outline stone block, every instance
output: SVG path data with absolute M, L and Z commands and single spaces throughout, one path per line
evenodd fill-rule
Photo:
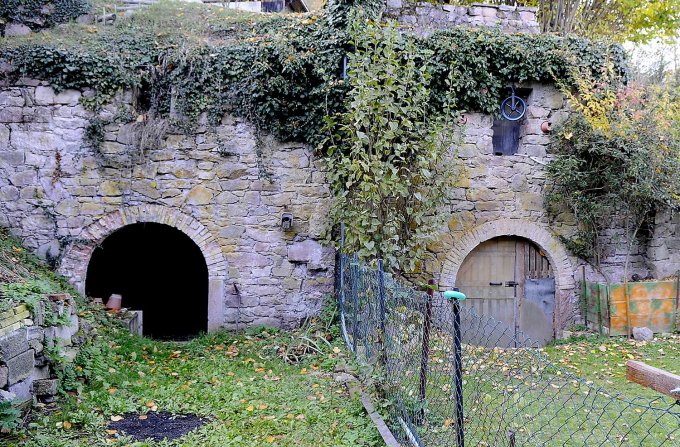
M 32 400 L 33 396 L 32 397 L 31 391 L 32 379 L 28 378 L 27 379 L 9 386 L 9 392 L 14 394 L 16 397 L 15 399 L 22 402 Z
M 0 92 L 0 106 L 15 106 L 22 107 L 26 104 L 23 96 L 19 91 L 15 90 L 10 90 L 8 91 Z
M 23 165 L 25 160 L 25 155 L 23 150 L 17 150 L 15 151 L 4 151 L 0 152 L 0 166 L 3 162 L 10 166 L 14 167 Z
M 634 327 L 632 333 L 633 333 L 633 337 L 635 340 L 642 341 L 649 341 L 653 339 L 654 337 L 652 330 L 646 327 Z
M 36 105 L 53 105 L 55 98 L 55 92 L 51 87 L 39 86 L 35 90 L 35 101 Z
M 77 105 L 79 101 L 81 96 L 81 91 L 72 89 L 68 89 L 61 92 L 55 96 L 54 101 L 55 103 L 60 104 L 73 106 Z
M 31 376 L 32 381 L 38 380 L 49 379 L 51 376 L 50 368 L 50 364 L 44 364 L 40 365 L 36 365 L 33 369 Z
M 36 354 L 42 352 L 44 348 L 44 347 L 41 341 L 35 340 L 29 340 L 29 347 L 34 350 Z
M 0 402 L 10 401 L 10 402 L 15 400 L 17 396 L 13 393 L 0 389 Z
M 13 358 L 26 351 L 29 349 L 26 329 L 23 328 L 18 330 L 14 331 L 0 339 L 0 358 L 7 360 Z
M 31 376 L 34 365 L 34 351 L 30 349 L 10 359 L 6 360 L 8 371 L 8 383 L 11 385 L 19 382 Z
M 51 396 L 57 394 L 58 381 L 55 379 L 43 379 L 39 380 L 35 380 L 33 383 L 33 394 L 39 397 L 46 396 Z
M 31 35 L 32 31 L 29 27 L 23 24 L 13 22 L 6 25 L 5 30 L 5 37 L 11 37 Z
M 7 386 L 8 380 L 9 375 L 8 377 L 9 372 L 7 366 L 0 366 L 0 388 L 5 388 L 3 387 Z
M 0 123 L 21 123 L 23 120 L 23 109 L 20 107 L 5 107 L 3 106 L 0 110 Z
M 195 205 L 205 205 L 210 204 L 213 198 L 213 192 L 209 189 L 203 186 L 195 186 L 187 196 L 187 203 Z
M 288 246 L 287 255 L 289 262 L 306 263 L 319 263 L 322 257 L 323 249 L 320 244 L 316 241 L 308 239 L 302 242 L 299 242 Z

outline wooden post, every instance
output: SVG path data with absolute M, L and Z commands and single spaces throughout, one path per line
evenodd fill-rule
M 630 360 L 626 363 L 627 369 L 627 380 L 637 383 L 645 387 L 650 388 L 656 391 L 669 396 L 680 401 L 680 391 L 672 392 L 673 390 L 680 390 L 680 376 L 671 373 L 655 367 L 650 366 L 642 362 Z
M 632 337 L 631 316 L 630 313 L 630 297 L 628 289 L 628 280 L 626 276 L 623 284 L 624 290 L 624 294 L 626 309 L 626 313 L 627 335 L 630 340 Z
M 585 270 L 585 266 L 582 266 L 582 300 L 583 306 L 582 304 L 584 324 L 587 330 L 588 326 L 588 306 L 587 287 Z
M 675 292 L 675 306 L 673 310 L 674 311 L 674 315 L 675 329 L 678 330 L 680 329 L 680 272 L 676 273 Z

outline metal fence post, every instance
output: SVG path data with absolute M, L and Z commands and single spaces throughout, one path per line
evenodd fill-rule
M 358 260 L 358 255 L 355 253 L 352 260 L 351 267 L 352 274 L 351 281 L 351 291 L 353 303 L 353 315 L 352 330 L 353 338 L 352 342 L 353 352 L 357 354 L 358 323 L 358 283 L 360 270 Z
M 344 278 L 345 260 L 345 256 L 343 252 L 344 244 L 344 223 L 341 223 L 340 228 L 340 244 L 339 267 L 339 279 L 338 283 L 339 291 L 338 297 L 340 310 L 344 314 Z
M 459 292 L 459 288 L 454 288 L 453 291 L 445 291 L 444 296 L 452 301 L 453 325 L 453 346 L 454 362 L 453 366 L 454 394 L 456 409 L 455 425 L 456 433 L 456 447 L 464 447 L 464 415 L 462 385 L 462 351 L 461 346 L 462 338 L 462 334 L 460 318 L 460 301 L 465 300 L 465 295 Z
M 379 297 L 380 325 L 381 337 L 380 337 L 384 352 L 384 345 L 386 325 L 385 295 L 384 273 L 384 269 L 383 260 L 379 258 L 378 263 L 378 275 Z
M 432 313 L 432 301 L 434 293 L 434 288 L 435 282 L 433 278 L 428 281 L 428 288 L 426 296 L 425 319 L 423 328 L 422 343 L 419 384 L 419 397 L 421 402 L 424 402 L 426 398 L 427 380 L 427 374 L 429 358 L 429 346 L 431 325 Z M 424 416 L 424 407 L 421 411 L 421 416 Z

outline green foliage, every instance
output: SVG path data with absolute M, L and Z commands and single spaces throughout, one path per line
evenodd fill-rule
M 585 0 L 531 0 L 518 2 L 498 0 L 492 3 L 519 3 L 538 7 L 538 18 L 542 31 L 548 33 L 557 33 L 563 35 L 573 34 L 589 38 L 607 38 L 620 42 L 630 41 L 637 42 L 647 42 L 655 38 L 669 38 L 677 36 L 680 23 L 680 0 L 611 0 L 604 2 Z
M 394 25 L 383 26 L 358 22 L 354 35 L 355 52 L 349 58 L 350 101 L 347 112 L 336 120 L 329 119 L 328 129 L 330 134 L 327 142 L 329 177 L 337 193 L 331 216 L 335 223 L 346 222 L 345 249 L 367 259 L 382 258 L 391 269 L 414 272 L 423 259 L 426 244 L 442 223 L 432 212 L 447 204 L 450 187 L 456 179 L 456 172 L 449 166 L 453 161 L 452 146 L 455 136 L 457 116 L 446 102 L 441 112 L 433 112 L 431 106 L 430 73 L 422 62 L 428 59 L 429 52 L 419 51 L 412 40 L 402 35 Z
M 581 93 L 571 98 L 572 107 L 577 111 L 553 134 L 552 146 L 556 152 L 556 158 L 546 169 L 555 186 L 546 197 L 548 208 L 554 215 L 567 211 L 573 214 L 578 224 L 578 233 L 565 239 L 575 255 L 594 260 L 598 266 L 603 254 L 603 233 L 619 222 L 624 226 L 628 254 L 642 229 L 652 224 L 655 214 L 661 210 L 676 210 L 680 208 L 680 130 L 676 118 L 679 111 L 678 92 L 658 90 L 654 88 L 633 86 L 613 92 L 608 85 L 584 78 L 581 83 Z
M 588 41 L 572 37 L 563 38 L 552 35 L 507 34 L 495 29 L 479 29 L 455 28 L 434 33 L 429 38 L 416 40 L 418 49 L 428 54 L 421 57 L 431 75 L 431 91 L 436 103 L 442 104 L 451 90 L 454 94 L 458 110 L 477 111 L 497 115 L 502 95 L 510 82 L 542 82 L 551 83 L 560 82 L 572 86 L 576 84 L 574 73 L 584 72 L 600 77 L 604 66 L 610 65 L 624 83 L 628 75 L 624 50 L 619 46 L 602 41 Z M 451 83 L 450 87 L 445 84 L 448 78 Z
M 66 22 L 72 20 L 89 11 L 90 5 L 87 0 L 3 0 L 0 6 L 0 27 L 4 27 L 4 24 L 10 22 L 20 23 L 25 25 L 36 31 L 42 29 L 51 27 L 57 24 Z
M 296 365 L 282 359 L 281 350 L 290 340 L 291 334 L 266 330 L 255 336 L 235 336 L 226 332 L 205 335 L 185 343 L 160 342 L 132 335 L 123 328 L 99 327 L 99 335 L 83 348 L 73 364 L 69 366 L 68 392 L 61 395 L 58 412 L 34 410 L 29 427 L 21 435 L 4 440 L 3 446 L 42 447 L 78 447 L 106 445 L 117 439 L 121 445 L 157 446 L 192 446 L 223 447 L 226 440 L 234 445 L 327 446 L 379 446 L 381 441 L 379 434 L 365 413 L 358 397 L 349 396 L 345 385 L 335 381 L 332 372 L 336 363 L 348 360 L 348 355 L 341 347 L 339 338 L 330 341 L 335 348 L 307 355 Z M 128 413 L 147 414 L 155 406 L 159 412 L 194 413 L 209 419 L 209 423 L 178 440 L 134 442 L 122 433 L 111 435 L 106 432 L 111 417 Z
M 258 15 L 184 3 L 163 2 L 144 9 L 129 18 L 121 18 L 112 26 L 89 26 L 70 24 L 23 39 L 13 39 L 0 48 L 0 59 L 10 63 L 15 69 L 4 77 L 28 76 L 48 81 L 57 91 L 69 88 L 90 90 L 82 100 L 93 111 L 105 105 L 121 90 L 135 87 L 149 98 L 149 113 L 158 117 L 179 119 L 187 130 L 194 126 L 203 112 L 215 124 L 226 111 L 246 117 L 260 129 L 285 141 L 294 140 L 317 144 L 323 134 L 324 116 L 343 112 L 348 102 L 346 85 L 342 81 L 342 58 L 352 48 L 347 26 L 357 5 L 352 2 L 335 1 L 319 16 Z M 418 49 L 431 55 L 427 62 L 431 83 L 429 90 L 440 106 L 449 89 L 444 80 L 451 66 L 455 66 L 454 89 L 459 109 L 495 112 L 502 90 L 509 81 L 549 81 L 565 76 L 574 63 L 597 70 L 604 60 L 613 59 L 621 71 L 625 71 L 622 49 L 604 44 L 552 36 L 506 35 L 494 30 L 481 31 L 459 29 L 435 33 L 428 39 L 409 38 Z M 375 17 L 383 2 L 361 2 L 360 7 Z
M 46 265 L 35 256 L 26 251 L 16 239 L 8 235 L 6 230 L 0 228 L 0 312 L 24 303 L 33 312 L 46 295 L 52 293 L 70 293 L 74 296 L 78 296 L 73 289 L 64 278 L 57 275 Z M 53 312 L 49 302 L 46 302 L 44 307 L 46 308 L 45 317 L 47 323 L 54 324 L 65 323 Z
M 21 412 L 16 408 L 12 406 L 12 401 L 0 401 L 0 432 L 4 433 L 6 432 L 10 432 L 18 427 L 21 422 Z

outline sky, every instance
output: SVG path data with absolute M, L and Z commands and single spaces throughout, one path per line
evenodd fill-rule
M 624 46 L 631 58 L 631 66 L 639 67 L 643 71 L 648 71 L 657 66 L 662 61 L 667 64 L 667 70 L 677 70 L 680 66 L 680 42 L 672 43 L 664 43 L 658 40 L 645 44 L 624 43 Z

